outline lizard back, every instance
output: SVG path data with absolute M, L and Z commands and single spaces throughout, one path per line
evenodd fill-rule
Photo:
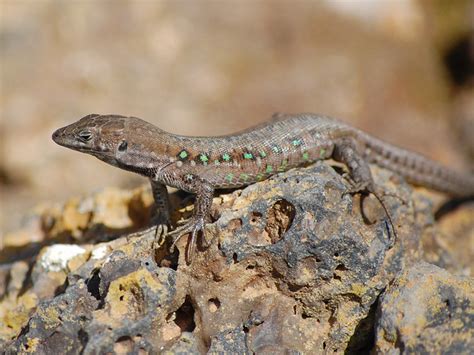
M 330 158 L 338 140 L 350 138 L 354 140 L 358 151 L 366 161 L 391 170 L 401 175 L 411 183 L 424 186 L 456 196 L 474 195 L 474 176 L 457 172 L 419 154 L 401 148 L 378 139 L 339 120 L 325 116 L 313 114 L 299 114 L 295 115 L 282 115 L 276 120 L 262 124 L 238 133 L 224 136 L 198 137 L 171 135 L 175 156 L 190 173 L 195 174 L 209 181 L 217 188 L 237 187 L 263 180 L 276 173 L 286 171 L 292 168 L 309 164 L 315 161 Z

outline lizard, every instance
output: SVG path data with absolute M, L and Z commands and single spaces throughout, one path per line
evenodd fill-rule
M 337 119 L 322 115 L 307 113 L 295 114 L 275 114 L 273 120 L 234 134 L 207 137 L 178 135 L 167 132 L 139 118 L 110 114 L 106 115 L 90 114 L 73 123 L 54 132 L 52 138 L 57 144 L 74 150 L 92 155 L 113 166 L 145 176 L 150 180 L 155 206 L 156 238 L 162 240 L 167 235 L 174 236 L 173 247 L 182 236 L 191 233 L 189 249 L 192 254 L 199 231 L 204 234 L 206 224 L 209 220 L 213 196 L 215 189 L 238 188 L 264 180 L 275 174 L 322 160 L 332 159 L 347 165 L 351 186 L 346 193 L 353 194 L 358 193 L 373 194 L 382 205 L 394 231 L 394 226 L 373 180 L 369 164 L 375 164 L 399 174 L 412 184 L 423 186 L 458 197 L 474 195 L 474 176 L 452 170 L 417 153 L 389 144 Z M 196 195 L 192 218 L 168 234 L 170 214 L 167 186 L 174 187 Z

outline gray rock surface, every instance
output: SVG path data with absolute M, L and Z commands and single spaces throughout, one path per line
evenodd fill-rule
M 0 307 L 0 320 L 8 326 L 0 333 L 0 344 L 10 355 L 18 352 L 87 354 L 110 353 L 273 353 L 277 352 L 304 353 L 342 352 L 357 353 L 374 350 L 374 325 L 377 324 L 377 350 L 396 351 L 399 343 L 389 342 L 402 324 L 390 314 L 397 307 L 396 296 L 402 292 L 404 301 L 414 297 L 402 282 L 391 284 L 402 271 L 424 257 L 422 237 L 429 233 L 437 234 L 428 199 L 412 192 L 411 188 L 388 171 L 373 168 L 375 179 L 389 193 L 396 193 L 400 198 L 386 197 L 386 203 L 395 225 L 397 238 L 390 229 L 377 201 L 368 197 L 342 195 L 348 186 L 339 169 L 321 161 L 311 167 L 292 170 L 263 182 L 215 198 L 212 213 L 213 223 L 208 225 L 205 240 L 200 240 L 191 262 L 185 260 L 187 238 L 180 239 L 174 254 L 165 246 L 153 251 L 154 231 L 135 234 L 130 231 L 147 223 L 139 215 L 149 216 L 150 203 L 149 192 L 143 189 L 129 192 L 108 191 L 89 198 L 85 209 L 83 201 L 67 202 L 63 210 L 44 210 L 38 219 L 51 221 L 44 231 L 45 246 L 31 263 L 17 262 L 2 271 L 7 275 Z M 446 271 L 431 291 L 461 310 L 468 310 L 462 302 L 473 283 L 459 285 L 450 283 Z M 438 325 L 432 328 L 433 333 L 458 325 L 458 340 L 470 336 L 469 323 L 434 317 Z M 174 220 L 191 214 L 190 201 L 184 199 L 181 206 L 175 206 Z M 47 246 L 48 241 L 74 234 L 75 245 L 58 244 Z M 416 279 L 430 278 L 433 266 L 418 269 Z M 412 344 L 404 333 L 401 339 L 408 349 Z M 5 260 L 10 260 L 12 255 L 0 255 Z M 452 349 L 464 349 L 466 342 Z M 432 338 L 420 338 L 422 343 Z
M 436 266 L 424 262 L 420 262 L 403 272 L 381 297 L 376 324 L 376 350 L 381 353 L 399 354 L 404 353 L 471 354 L 474 347 L 474 279 L 467 277 L 454 275 Z

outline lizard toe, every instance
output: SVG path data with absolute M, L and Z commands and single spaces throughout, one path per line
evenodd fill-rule
M 170 248 L 171 251 L 174 251 L 176 244 L 181 238 L 183 236 L 191 232 L 191 239 L 188 247 L 187 258 L 191 261 L 194 250 L 196 246 L 197 237 L 199 232 L 202 232 L 204 238 L 205 228 L 205 221 L 203 217 L 197 217 L 189 219 L 184 225 L 177 228 L 173 231 L 168 234 L 173 236 L 173 242 Z
M 160 248 L 164 243 L 168 234 L 168 226 L 165 224 L 159 224 L 156 226 L 154 240 L 153 244 L 153 248 L 156 249 Z

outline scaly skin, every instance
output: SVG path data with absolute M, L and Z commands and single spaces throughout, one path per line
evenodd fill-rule
M 221 188 L 236 188 L 263 180 L 277 173 L 325 159 L 333 158 L 346 164 L 354 184 L 349 193 L 364 192 L 374 193 L 379 200 L 368 163 L 373 163 L 398 173 L 414 184 L 421 185 L 456 196 L 474 195 L 474 177 L 458 173 L 420 155 L 391 145 L 375 138 L 336 119 L 313 114 L 277 115 L 270 122 L 232 135 L 209 137 L 195 137 L 175 135 L 164 131 L 138 118 L 115 115 L 103 115 L 91 114 L 68 126 L 54 131 L 53 140 L 60 145 L 92 155 L 114 166 L 140 174 L 150 179 L 157 210 L 155 221 L 160 227 L 160 231 L 166 234 L 169 223 L 169 206 L 166 185 L 196 194 L 194 215 L 186 224 L 171 233 L 176 235 L 173 245 L 182 235 L 192 232 L 190 251 L 193 249 L 198 231 L 203 231 L 209 216 L 214 190 Z

